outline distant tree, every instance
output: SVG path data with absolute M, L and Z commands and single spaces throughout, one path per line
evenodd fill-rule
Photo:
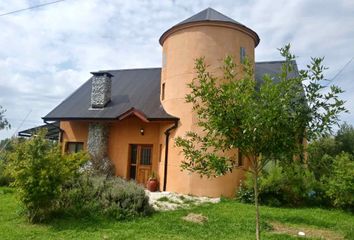
M 354 128 L 353 126 L 346 123 L 343 123 L 340 127 L 335 137 L 336 144 L 337 146 L 338 152 L 344 152 L 354 155 Z
M 7 111 L 4 109 L 3 108 L 0 104 L 0 130 L 7 128 L 10 128 L 11 126 L 5 117 L 4 114 Z
M 336 156 L 340 155 L 343 152 L 350 154 L 354 156 L 354 130 L 353 126 L 346 123 L 340 125 L 339 130 L 334 135 L 326 136 L 311 142 L 308 146 L 308 165 L 310 169 L 314 174 L 317 180 L 319 180 L 330 177 L 333 172 L 333 165 L 336 160 Z
M 314 173 L 315 179 L 319 181 L 325 176 L 330 175 L 333 170 L 332 166 L 336 155 L 338 154 L 338 150 L 336 142 L 334 136 L 326 136 L 310 143 L 307 148 L 308 156 L 308 162 L 307 162 L 309 169 Z
M 294 71 L 293 64 L 295 56 L 290 53 L 290 44 L 279 50 L 286 61 L 283 65 L 277 81 L 270 75 L 263 76 L 263 82 L 260 86 L 256 85 L 253 65 L 246 61 L 242 66 L 242 70 L 237 74 L 236 66 L 231 57 L 226 57 L 223 68 L 224 74 L 222 78 L 218 78 L 209 73 L 203 58 L 197 59 L 196 64 L 197 77 L 189 85 L 191 91 L 186 97 L 186 101 L 193 104 L 193 109 L 196 113 L 202 134 L 195 132 L 188 132 L 185 137 L 177 137 L 174 142 L 181 148 L 186 158 L 180 167 L 209 177 L 223 175 L 233 170 L 236 164 L 236 157 L 219 153 L 230 150 L 239 151 L 248 158 L 250 165 L 249 171 L 252 173 L 254 181 L 254 195 L 256 211 L 256 240 L 260 239 L 258 192 L 258 182 L 261 171 L 268 162 L 275 159 L 282 160 L 293 159 L 294 155 L 303 156 L 303 140 L 310 140 L 331 132 L 333 124 L 337 123 L 339 114 L 346 110 L 343 106 L 344 102 L 337 96 L 343 91 L 335 86 L 330 86 L 328 93 L 323 93 L 326 88 L 322 83 L 325 68 L 322 64 L 323 58 L 312 58 L 311 64 L 307 66 L 307 70 L 301 70 L 297 77 L 290 77 L 289 73 Z

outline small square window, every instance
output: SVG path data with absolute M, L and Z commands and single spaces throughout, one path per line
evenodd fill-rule
M 83 150 L 83 142 L 68 142 L 66 145 L 66 152 L 69 153 L 75 153 L 79 152 Z

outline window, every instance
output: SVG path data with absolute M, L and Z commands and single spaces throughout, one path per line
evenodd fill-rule
M 237 161 L 238 159 L 237 166 L 243 166 L 243 156 L 240 150 L 238 150 L 238 157 Z
M 143 165 L 151 165 L 151 149 L 152 151 L 151 147 L 141 147 L 141 160 L 140 164 Z
M 164 100 L 165 96 L 165 83 L 162 84 L 161 95 L 161 99 Z
M 67 142 L 66 147 L 66 152 L 69 153 L 76 153 L 83 150 L 83 142 Z
M 244 47 L 240 47 L 240 61 L 242 64 L 245 60 L 246 56 L 246 51 Z

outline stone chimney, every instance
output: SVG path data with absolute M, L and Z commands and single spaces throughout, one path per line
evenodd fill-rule
M 104 71 L 100 72 L 91 72 L 91 74 L 93 74 L 92 82 L 91 101 L 91 108 L 100 109 L 100 108 L 104 108 L 107 103 L 111 100 L 111 87 L 112 83 L 111 77 L 113 77 L 113 75 L 108 72 L 102 72 Z

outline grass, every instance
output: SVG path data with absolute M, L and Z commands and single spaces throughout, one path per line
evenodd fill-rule
M 162 202 L 170 202 L 171 201 L 168 197 L 164 196 L 158 199 L 157 200 L 157 201 Z
M 222 239 L 254 239 L 254 209 L 252 205 L 242 204 L 226 200 L 216 204 L 210 204 L 174 211 L 157 213 L 149 217 L 141 218 L 131 221 L 117 221 L 101 218 L 84 218 L 80 219 L 68 218 L 56 219 L 49 223 L 35 225 L 28 223 L 24 217 L 19 214 L 20 206 L 15 197 L 14 193 L 8 188 L 0 188 L 0 240 L 15 239 L 109 239 Z M 354 239 L 354 216 L 340 211 L 318 209 L 314 208 L 296 209 L 261 207 L 262 227 L 262 233 L 263 239 L 274 239 L 278 240 L 287 239 L 299 239 L 285 234 L 275 234 L 269 227 L 271 222 L 276 222 L 294 227 L 299 226 L 305 226 L 309 228 L 330 230 L 343 236 L 347 239 Z M 208 217 L 208 221 L 202 224 L 198 224 L 185 221 L 181 218 L 192 212 Z

